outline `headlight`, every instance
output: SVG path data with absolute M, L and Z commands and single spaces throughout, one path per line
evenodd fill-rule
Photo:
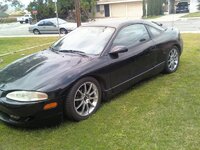
M 6 96 L 6 98 L 18 101 L 39 101 L 48 99 L 48 95 L 45 93 L 39 92 L 23 91 L 16 91 L 14 92 L 8 93 Z

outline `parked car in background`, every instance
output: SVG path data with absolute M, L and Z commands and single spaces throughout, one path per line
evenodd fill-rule
M 79 27 L 54 43 L 50 48 L 17 60 L 0 71 L 0 120 L 10 124 L 23 126 L 41 124 L 49 121 L 54 122 L 61 120 L 65 116 L 74 121 L 80 121 L 86 119 L 90 116 L 95 113 L 100 106 L 102 100 L 121 91 L 142 80 L 157 74 L 163 71 L 167 73 L 172 73 L 176 71 L 179 65 L 179 61 L 183 46 L 180 32 L 175 28 L 164 28 L 154 23 L 145 21 L 113 21 L 111 22 L 90 24 Z
M 21 17 L 17 17 L 17 22 L 20 22 L 21 24 L 25 22 L 25 23 L 29 23 L 32 19 L 32 18 L 31 14 L 25 14 L 25 15 Z
M 59 26 L 59 28 L 57 22 L 57 18 L 51 18 L 49 19 L 44 19 L 35 24 L 30 26 L 29 28 L 29 32 L 31 32 L 35 34 L 52 33 L 58 33 L 60 32 L 62 34 L 66 34 L 71 31 L 75 29 L 77 27 L 76 23 L 71 23 L 59 18 L 58 20 Z
M 189 11 L 189 6 L 188 2 L 179 2 L 176 6 L 176 13 L 188 13 Z

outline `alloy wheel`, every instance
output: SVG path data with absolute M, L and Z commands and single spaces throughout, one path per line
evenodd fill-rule
M 87 116 L 91 114 L 95 109 L 97 106 L 99 98 L 99 92 L 97 87 L 94 83 L 90 82 L 86 82 L 79 86 L 79 87 L 76 92 L 74 96 L 74 106 L 76 113 L 80 115 L 81 116 Z
M 170 71 L 172 71 L 176 70 L 177 66 L 178 68 L 179 55 L 177 49 L 174 48 L 170 50 L 167 63 L 168 63 L 168 67 Z

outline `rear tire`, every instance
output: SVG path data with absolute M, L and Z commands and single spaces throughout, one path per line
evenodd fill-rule
M 21 24 L 23 24 L 23 21 L 20 21 Z
M 68 32 L 66 29 L 62 28 L 60 30 L 60 34 L 67 34 Z
M 180 55 L 179 49 L 175 46 L 173 46 L 168 52 L 167 57 L 166 55 L 166 60 L 164 72 L 167 73 L 172 73 L 176 71 L 179 65 Z
M 64 113 L 67 118 L 71 120 L 78 121 L 80 121 L 86 119 L 94 113 L 95 113 L 98 108 L 99 108 L 101 101 L 101 88 L 97 80 L 91 77 L 85 77 L 76 82 L 69 91 L 69 92 L 65 101 L 64 106 Z
M 25 21 L 25 23 L 28 23 L 29 22 L 27 18 Z

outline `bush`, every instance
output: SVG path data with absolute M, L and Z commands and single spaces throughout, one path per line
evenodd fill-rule
M 8 17 L 9 15 L 3 12 L 0 12 L 0 18 Z
M 18 21 L 16 19 L 16 18 L 0 18 L 0 24 L 5 23 L 10 23 Z

